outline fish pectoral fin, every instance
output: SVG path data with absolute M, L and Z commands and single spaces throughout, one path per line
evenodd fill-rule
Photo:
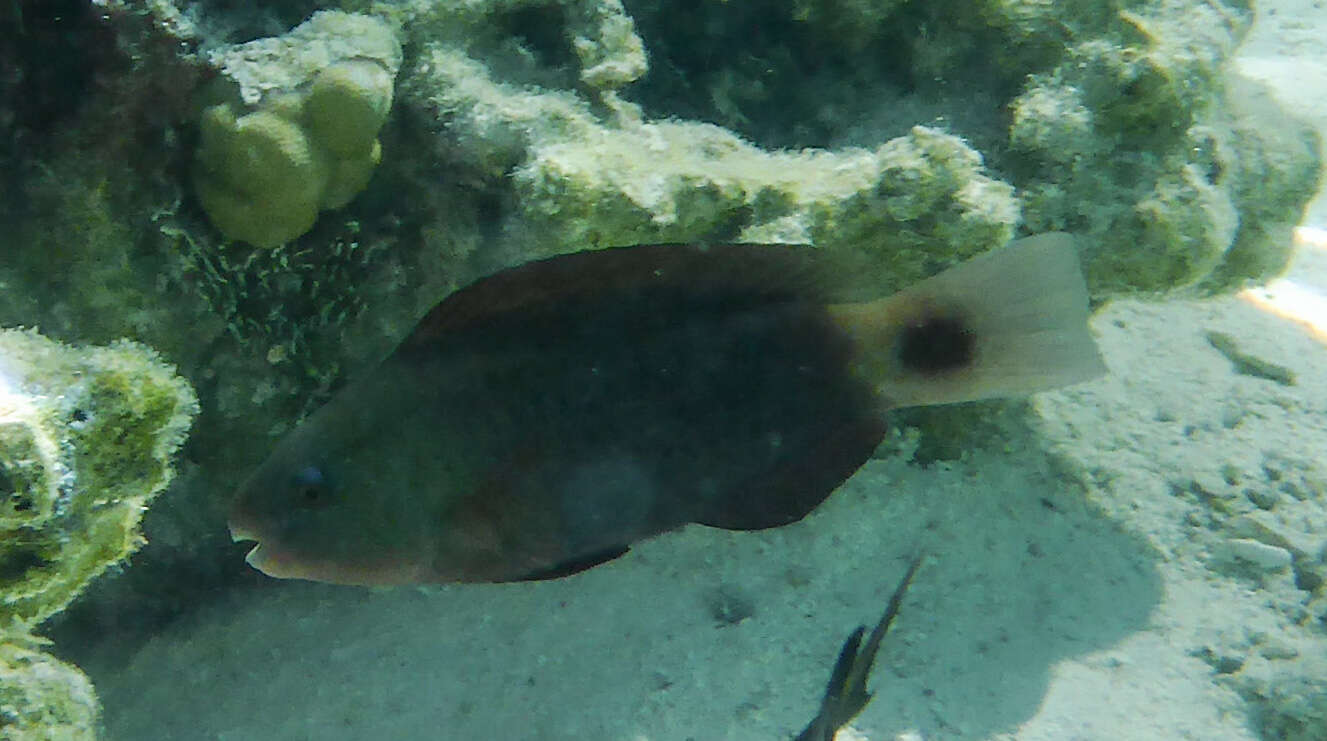
M 701 503 L 700 511 L 693 519 L 697 524 L 731 530 L 757 530 L 782 526 L 801 520 L 865 463 L 884 437 L 885 431 L 884 418 L 875 408 L 862 408 L 860 416 L 837 425 L 822 425 L 815 436 L 817 441 L 789 457 L 781 464 L 760 473 L 758 477 Z
M 612 546 L 589 554 L 572 558 L 547 568 L 535 571 L 511 581 L 538 581 L 562 578 L 576 574 L 615 559 L 625 554 L 630 550 L 627 546 Z

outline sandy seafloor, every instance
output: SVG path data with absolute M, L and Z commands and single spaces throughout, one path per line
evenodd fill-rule
M 1219 301 L 1111 305 L 1093 320 L 1111 374 L 1102 380 L 1035 399 L 1034 431 L 1010 433 L 1008 448 L 925 469 L 889 459 L 870 463 L 806 521 L 774 532 L 734 533 L 695 527 L 638 546 L 628 557 L 573 578 L 549 583 L 375 591 L 297 583 L 227 597 L 156 636 L 127 661 L 93 660 L 85 666 L 101 692 L 110 738 L 120 740 L 468 739 L 649 741 L 789 739 L 812 716 L 839 644 L 852 627 L 876 620 L 914 548 L 928 553 L 875 669 L 873 703 L 839 739 L 1256 740 L 1258 723 L 1281 724 L 1261 738 L 1322 739 L 1294 723 L 1327 709 L 1327 633 L 1296 627 L 1310 608 L 1287 558 L 1321 563 L 1327 538 L 1327 344 L 1299 326 L 1231 297 Z M 1267 5 L 1236 68 L 1273 85 L 1283 104 L 1327 131 L 1327 10 L 1318 3 L 1290 0 Z M 1295 386 L 1241 373 L 1206 338 L 1209 330 L 1229 334 L 1242 351 L 1295 373 Z M 1327 293 L 1327 249 L 1304 247 L 1290 279 Z M 1327 199 L 1319 195 L 1305 223 L 1327 227 Z

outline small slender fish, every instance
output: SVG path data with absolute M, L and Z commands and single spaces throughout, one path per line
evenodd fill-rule
M 905 593 L 921 562 L 921 555 L 913 560 L 890 598 L 885 613 L 873 629 L 864 647 L 861 642 L 866 626 L 860 626 L 851 633 L 841 649 L 830 677 L 818 714 L 794 741 L 833 741 L 838 731 L 859 715 L 872 698 L 872 693 L 868 692 L 866 685 L 881 643 L 898 613 Z
M 495 582 L 561 577 L 619 557 L 634 543 L 690 523 L 740 530 L 771 528 L 800 520 L 866 461 L 885 433 L 884 412 L 892 408 L 1025 394 L 1089 380 L 1105 370 L 1088 328 L 1087 296 L 1072 238 L 1056 233 L 1022 239 L 884 298 L 871 294 L 862 271 L 846 269 L 841 259 L 814 248 L 770 245 L 648 245 L 571 254 L 507 269 L 452 294 L 428 313 L 404 341 L 370 373 L 349 384 L 281 441 L 235 497 L 229 525 L 233 539 L 258 541 L 246 561 L 269 576 L 366 585 L 441 582 Z

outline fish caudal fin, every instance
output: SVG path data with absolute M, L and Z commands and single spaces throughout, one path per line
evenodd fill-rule
M 1023 239 L 959 265 L 889 297 L 872 302 L 831 305 L 831 317 L 856 343 L 853 371 L 875 385 L 888 407 L 949 403 L 1038 392 L 1089 380 L 1103 374 L 1106 369 L 1088 326 L 1088 296 L 1072 236 L 1064 233 L 1049 233 Z

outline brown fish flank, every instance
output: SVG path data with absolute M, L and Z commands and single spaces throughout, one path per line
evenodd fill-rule
M 1063 234 L 1020 241 L 886 298 L 870 299 L 860 277 L 813 248 L 757 245 L 631 247 L 563 256 L 502 271 L 446 298 L 377 369 L 347 386 L 285 438 L 239 491 L 230 521 L 234 538 L 259 541 L 248 562 L 272 576 L 357 584 L 513 580 L 561 576 L 610 560 L 638 541 L 692 522 L 732 529 L 760 529 L 795 522 L 812 510 L 867 459 L 884 434 L 883 412 L 893 407 L 1028 393 L 1089 379 L 1104 370 L 1086 326 L 1086 296 L 1072 242 Z

